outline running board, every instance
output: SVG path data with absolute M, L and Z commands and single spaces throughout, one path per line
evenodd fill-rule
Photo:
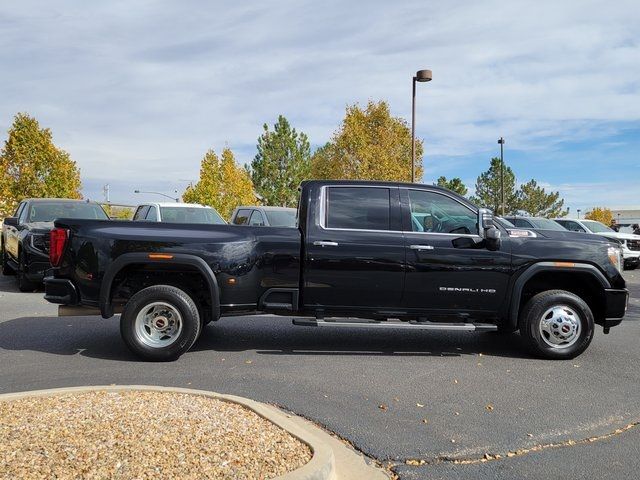
M 381 329 L 433 330 L 454 331 L 497 331 L 497 325 L 489 324 L 463 323 L 422 322 L 411 321 L 411 322 L 354 320 L 340 321 L 323 320 L 293 319 L 292 323 L 297 326 L 324 327 L 343 327 L 358 328 Z

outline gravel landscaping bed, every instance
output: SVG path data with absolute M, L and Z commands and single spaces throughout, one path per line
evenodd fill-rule
M 275 425 L 242 406 L 203 396 L 177 393 L 140 391 L 110 392 L 98 391 L 0 401 L 0 479 L 76 479 L 132 478 L 141 479 L 176 478 L 266 479 L 275 477 L 303 466 L 312 458 L 312 452 L 308 446 Z

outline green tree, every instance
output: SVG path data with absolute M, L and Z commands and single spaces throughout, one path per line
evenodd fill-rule
M 466 196 L 468 192 L 468 189 L 459 177 L 456 177 L 449 180 L 444 176 L 438 177 L 437 184 L 438 186 L 446 188 L 463 196 Z
M 517 193 L 518 199 L 518 209 L 523 210 L 533 216 L 540 216 L 552 218 L 557 217 L 565 217 L 568 213 L 568 209 L 563 209 L 564 200 L 560 198 L 559 192 L 555 192 L 547 193 L 544 188 L 538 186 L 536 181 L 533 179 L 527 183 L 522 185 Z
M 79 169 L 67 152 L 54 146 L 50 129 L 40 127 L 36 119 L 24 113 L 17 113 L 0 154 L 0 217 L 11 215 L 19 201 L 28 197 L 82 198 L 80 191 L 81 185 Z
M 613 223 L 613 214 L 611 210 L 605 207 L 595 207 L 591 210 L 585 214 L 585 219 L 593 220 L 598 221 L 608 226 Z
M 251 165 L 251 176 L 257 193 L 261 195 L 264 203 L 268 205 L 276 205 L 288 207 L 296 207 L 298 199 L 298 185 L 310 175 L 310 148 L 307 136 L 303 132 L 298 133 L 295 128 L 292 128 L 286 118 L 280 114 L 272 132 L 266 123 L 263 126 L 263 133 L 258 139 L 257 148 L 258 152 Z
M 495 214 L 502 214 L 501 203 L 501 160 L 498 158 L 492 158 L 490 162 L 490 168 L 479 176 L 476 181 L 475 190 L 475 196 L 470 199 L 479 206 L 492 209 Z M 504 164 L 504 214 L 510 214 L 515 212 L 518 208 L 518 196 L 515 188 L 516 182 L 516 178 L 511 168 Z
M 209 150 L 202 159 L 199 180 L 194 186 L 189 186 L 183 195 L 183 201 L 191 203 L 198 203 L 214 207 L 224 218 L 229 219 L 234 208 L 239 205 L 252 205 L 257 204 L 257 200 L 249 173 L 237 165 L 232 152 L 229 148 L 224 148 L 220 159 L 213 150 Z
M 364 109 L 356 104 L 347 107 L 345 117 L 340 127 L 334 134 L 330 142 L 319 148 L 311 158 L 311 174 L 313 178 L 324 179 L 353 179 L 374 180 L 411 181 L 411 131 L 404 119 L 391 116 L 388 104 L 384 101 L 376 102 L 370 101 Z M 423 146 L 421 141 L 416 141 L 416 179 L 422 179 L 422 158 Z

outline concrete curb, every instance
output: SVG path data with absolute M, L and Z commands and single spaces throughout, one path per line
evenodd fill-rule
M 367 463 L 364 458 L 310 422 L 296 416 L 288 414 L 272 406 L 241 397 L 194 389 L 141 385 L 111 385 L 109 386 L 83 386 L 0 394 L 0 401 L 7 401 L 36 396 L 46 396 L 95 391 L 151 391 L 180 393 L 204 396 L 241 405 L 286 431 L 310 447 L 313 453 L 311 460 L 302 467 L 277 478 L 277 480 L 317 480 L 360 479 L 385 480 L 389 478 L 382 470 Z

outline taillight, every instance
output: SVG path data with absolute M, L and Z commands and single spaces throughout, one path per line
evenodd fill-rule
M 50 236 L 49 259 L 52 266 L 57 267 L 61 261 L 62 257 L 68 237 L 68 230 L 61 228 L 55 228 L 50 231 Z

